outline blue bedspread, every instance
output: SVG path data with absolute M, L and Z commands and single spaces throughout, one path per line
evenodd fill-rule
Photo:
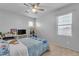
M 19 39 L 19 41 L 21 41 L 26 47 L 27 45 L 28 51 L 29 56 L 39 56 L 45 52 L 47 49 L 48 51 L 48 42 L 44 40 L 45 41 L 40 40 L 36 40 L 32 38 L 22 38 L 24 39 Z

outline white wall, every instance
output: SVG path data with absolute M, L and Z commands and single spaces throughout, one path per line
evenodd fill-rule
M 40 23 L 40 27 L 37 27 L 38 32 L 38 36 L 40 36 L 40 37 L 48 39 L 50 42 L 55 40 L 57 38 L 56 35 L 56 25 L 55 16 L 52 14 L 50 13 L 38 19 L 37 20 L 38 23 Z
M 32 21 L 33 19 L 29 17 L 17 14 L 17 13 L 10 12 L 5 10 L 1 10 L 0 8 L 0 32 L 4 32 L 3 33 L 8 31 L 12 28 L 14 28 L 21 29 L 19 28 L 23 29 L 27 29 L 28 27 L 28 21 Z
M 38 28 L 39 34 L 39 36 L 44 38 L 48 39 L 49 43 L 55 43 L 56 41 L 56 43 L 61 45 L 62 46 L 66 48 L 69 48 L 74 50 L 79 51 L 79 45 L 78 47 L 79 43 L 79 4 L 72 4 L 68 6 L 65 6 L 65 7 L 55 10 L 54 12 L 52 11 L 46 15 L 38 19 L 37 18 L 37 22 L 41 23 L 41 27 Z M 67 36 L 63 36 L 57 35 L 57 27 L 55 26 L 57 26 L 56 22 L 57 24 L 57 20 L 56 17 L 60 15 L 66 14 L 67 13 L 71 13 L 72 11 L 72 37 Z

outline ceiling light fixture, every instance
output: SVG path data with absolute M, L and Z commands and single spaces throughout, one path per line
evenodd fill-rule
M 34 13 L 38 12 L 37 11 L 37 9 L 33 8 L 32 11 Z
M 26 3 L 28 4 L 24 3 L 25 6 L 29 7 L 29 8 L 32 12 L 36 14 L 40 11 L 44 11 L 44 9 L 40 8 L 40 3 Z M 27 11 L 27 13 L 28 13 L 28 12 Z

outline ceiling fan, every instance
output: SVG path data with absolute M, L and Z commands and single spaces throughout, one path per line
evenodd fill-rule
M 40 8 L 40 3 L 24 3 L 24 5 L 30 8 L 33 13 L 38 13 L 40 11 L 44 11 L 44 9 Z M 27 10 L 25 11 L 28 13 L 29 13 Z

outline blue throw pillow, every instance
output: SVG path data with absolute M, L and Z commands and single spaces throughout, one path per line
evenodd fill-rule
M 43 43 L 47 43 L 46 39 L 44 42 L 43 40 Z

